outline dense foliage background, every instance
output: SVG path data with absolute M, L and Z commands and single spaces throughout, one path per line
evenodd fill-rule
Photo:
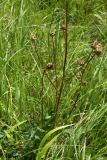
M 103 160 L 107 159 L 107 108 L 107 65 L 106 46 L 107 38 L 107 4 L 106 0 L 91 0 L 87 1 L 83 0 L 74 0 L 68 1 L 68 13 L 66 6 L 66 1 L 64 0 L 0 0 L 0 72 L 0 153 L 1 160 L 11 160 L 15 159 L 26 160 L 38 160 L 42 159 L 51 160 Z M 95 51 L 91 48 L 91 44 L 95 41 L 102 44 L 102 50 L 101 54 L 93 56 Z M 66 46 L 67 48 L 67 60 L 63 87 L 62 92 L 60 87 L 62 83 L 62 78 Z M 61 26 L 67 24 L 68 28 L 68 46 L 66 42 L 67 35 L 65 30 L 61 29 Z M 80 68 L 81 62 L 85 63 L 87 67 L 84 70 Z M 53 68 L 48 70 L 47 64 L 53 63 Z M 37 38 L 32 40 L 32 33 Z M 58 105 L 58 94 L 61 93 Z M 55 109 L 57 105 L 58 109 L 57 114 Z M 45 139 L 43 142 L 42 140 L 45 135 Z M 68 19 L 66 23 L 66 15 Z M 60 126 L 63 128 L 56 128 Z

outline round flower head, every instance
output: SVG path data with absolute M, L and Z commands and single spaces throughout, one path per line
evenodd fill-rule
M 64 25 L 61 25 L 61 29 L 64 30 L 66 30 L 66 25 L 62 24 Z
M 96 41 L 94 41 L 91 46 L 91 47 L 95 49 L 96 47 L 99 43 Z
M 83 81 L 83 85 L 87 85 L 89 83 L 87 81 Z
M 54 36 L 55 34 L 55 30 L 50 30 L 50 36 Z
M 52 64 L 51 62 L 47 64 L 47 68 L 48 70 L 53 69 L 53 62 Z
M 91 47 L 94 49 L 94 53 L 97 53 L 95 54 L 100 55 L 102 51 L 102 48 L 101 43 L 100 43 L 96 41 L 94 42 L 93 42 Z
M 31 32 L 30 38 L 31 36 L 31 40 L 36 40 L 36 38 L 35 34 L 32 34 Z
M 79 63 L 80 66 L 84 66 L 84 61 L 80 60 Z

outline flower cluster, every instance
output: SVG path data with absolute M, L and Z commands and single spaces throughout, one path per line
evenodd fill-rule
M 94 42 L 93 42 L 91 47 L 93 48 L 95 53 L 98 55 L 100 55 L 102 51 L 101 43 L 100 43 L 96 41 Z

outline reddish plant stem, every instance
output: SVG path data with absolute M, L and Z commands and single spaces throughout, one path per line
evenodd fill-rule
M 92 59 L 94 58 L 95 54 L 92 56 L 91 55 L 92 52 L 91 52 L 86 61 L 87 62 L 84 68 L 83 68 L 80 82 L 80 87 L 76 97 L 75 101 L 71 110 L 69 114 L 69 118 L 76 107 L 78 100 L 80 96 L 80 93 L 82 89 L 83 79 L 83 77 L 85 73 L 85 71 Z M 67 121 L 69 119 L 68 117 Z M 91 57 L 90 58 L 90 56 L 91 56 Z
M 87 64 L 85 66 L 85 70 L 87 68 L 91 60 L 94 58 L 95 54 L 94 53 L 92 57 L 91 55 L 91 57 L 88 61 L 87 59 Z
M 90 60 L 90 56 L 91 56 L 93 52 L 93 48 L 92 50 L 88 56 L 86 61 L 85 62 L 86 65 L 85 66 L 87 65 L 89 60 Z
M 43 67 L 43 64 L 39 55 L 38 52 L 35 40 L 34 43 L 34 45 L 37 56 L 38 59 L 41 66 Z
M 44 69 L 42 76 L 42 82 L 41 95 L 42 100 L 41 101 L 41 105 L 42 111 L 40 112 L 42 112 L 41 116 L 42 122 L 43 124 L 44 110 L 44 104 L 43 93 L 43 89 L 44 85 L 43 84 L 45 74 L 51 84 L 54 88 L 56 91 L 57 94 L 57 89 L 51 80 L 48 76 L 47 72 L 46 74 L 46 69 Z M 34 42 L 34 46 L 37 56 L 37 57 L 42 68 L 43 68 L 43 64 L 40 57 L 39 56 L 36 44 L 35 40 Z
M 68 48 L 68 0 L 66 0 L 66 38 L 64 38 L 65 40 L 65 53 L 64 60 L 63 71 L 61 85 L 59 91 L 58 97 L 55 109 L 56 114 L 58 112 L 59 104 L 60 104 L 60 100 L 63 88 L 64 84 L 65 72 L 67 60 Z
M 44 111 L 44 100 L 43 96 L 44 82 L 44 78 L 45 74 L 51 84 L 53 86 L 57 93 L 58 93 L 57 89 L 48 76 L 46 72 L 48 70 L 44 69 L 42 76 L 42 84 L 41 91 L 41 95 L 42 101 L 41 99 L 42 112 L 42 119 L 41 117 L 42 121 L 43 124 Z
M 81 77 L 80 83 L 80 87 L 76 97 L 75 101 L 69 114 L 69 118 L 76 107 L 80 94 L 82 88 L 82 84 L 84 72 L 83 70 Z M 67 118 L 67 120 L 68 120 L 68 119 Z
M 34 45 L 35 51 L 37 55 L 37 57 L 42 68 L 43 68 L 43 64 L 39 55 L 38 52 L 36 45 L 36 42 L 34 40 Z M 46 72 L 45 73 L 45 74 L 49 81 L 56 91 L 57 92 L 58 92 L 57 89 L 51 80 Z
M 80 67 L 76 73 L 75 73 L 70 77 L 64 81 L 64 83 L 68 82 L 70 80 L 75 76 L 81 71 L 81 69 Z
M 82 68 L 83 67 L 79 68 L 77 72 L 75 73 L 69 78 L 64 81 L 65 83 L 72 79 L 75 75 L 76 77 L 76 73 L 77 75 L 81 70 Z M 84 68 L 85 69 L 86 69 L 90 61 L 90 59 L 89 59 L 91 55 L 93 52 L 93 50 L 92 50 L 87 59 L 85 63 L 86 64 Z M 88 63 L 88 61 L 89 61 L 89 62 Z
M 57 74 L 56 61 L 56 55 L 54 47 L 54 39 L 52 35 L 52 45 L 54 58 L 54 71 L 55 75 L 56 87 L 57 89 L 58 86 Z M 57 102 L 58 94 L 57 90 L 56 89 L 56 100 Z
M 45 73 L 45 74 L 51 84 L 58 94 L 58 90 L 51 80 L 46 72 Z
M 41 93 L 41 99 L 42 97 L 41 101 L 42 111 L 41 117 L 42 115 L 41 120 L 42 118 L 42 122 L 43 124 L 44 111 L 44 97 L 43 96 L 44 92 L 43 94 L 44 84 L 44 77 L 46 70 L 46 68 L 43 72 L 42 76 L 42 80 Z

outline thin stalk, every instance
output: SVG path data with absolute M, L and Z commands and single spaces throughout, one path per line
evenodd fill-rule
M 58 92 L 56 87 L 55 87 L 53 83 L 50 82 L 52 82 L 48 76 L 46 72 L 48 70 L 44 69 L 42 76 L 42 80 L 41 93 L 41 99 L 42 97 L 41 102 L 41 106 L 42 110 L 41 108 L 42 112 L 42 119 L 41 117 L 42 121 L 43 124 L 44 111 L 44 98 L 43 93 L 44 95 L 43 91 L 44 93 L 44 80 L 45 74 L 51 84 L 54 88 L 56 91 L 57 92 Z
M 43 64 L 39 55 L 38 52 L 36 44 L 36 41 L 34 41 L 34 45 L 35 51 L 37 55 L 37 57 L 41 66 L 43 67 Z
M 68 48 L 68 0 L 66 0 L 66 29 L 65 42 L 65 53 L 64 64 L 63 71 L 63 75 L 62 79 L 64 80 L 65 76 L 65 72 L 67 60 Z
M 52 45 L 54 58 L 54 71 L 56 84 L 56 89 L 58 86 L 57 73 L 56 62 L 56 55 L 54 47 L 54 39 L 52 35 Z M 56 100 L 57 102 L 58 94 L 57 89 L 56 91 Z
M 62 92 L 64 85 L 65 72 L 66 68 L 67 59 L 68 49 L 68 0 L 66 0 L 66 32 L 65 45 L 65 51 L 64 62 L 63 69 L 62 80 L 61 85 L 59 91 L 58 97 L 55 109 L 56 114 L 58 112 L 59 104 L 60 104 L 60 100 Z
M 44 77 L 46 70 L 46 68 L 43 72 L 42 76 L 42 80 L 41 93 L 41 99 L 42 97 L 41 101 L 41 105 L 42 109 L 41 107 L 42 112 L 41 116 L 43 117 L 41 117 L 42 121 L 42 125 L 43 123 L 44 111 L 44 96 L 43 98 L 44 94 L 43 96 L 44 92 L 43 94 L 44 88 Z
M 77 72 L 75 73 L 70 77 L 64 81 L 65 83 L 72 79 L 75 75 L 76 77 L 76 74 L 77 74 L 81 71 L 82 67 L 78 69 Z M 90 57 L 93 52 L 93 50 L 92 50 L 87 59 L 85 63 L 86 64 L 84 68 L 85 70 L 87 68 L 88 64 L 90 61 Z M 89 61 L 89 62 L 88 63 L 88 61 Z
M 36 47 L 36 42 L 34 40 L 34 45 L 35 51 L 37 55 L 37 57 L 42 68 L 43 70 L 43 64 L 41 59 L 38 53 L 37 46 Z M 45 71 L 45 74 L 49 81 L 56 91 L 57 93 L 57 89 L 51 80 L 48 76 L 48 75 Z
M 95 54 L 92 56 L 90 56 L 92 57 L 88 60 L 86 66 L 85 64 L 85 69 L 86 69 L 92 59 L 94 58 Z
M 70 80 L 78 74 L 81 70 L 81 68 L 79 68 L 76 73 L 75 73 L 70 77 L 64 81 L 64 83 L 68 82 Z
M 5 76 L 6 78 L 8 83 L 10 96 L 10 104 L 11 110 L 10 108 L 11 112 L 13 108 L 12 107 L 13 103 L 12 100 L 12 91 L 9 80 L 6 74 Z
M 46 72 L 45 73 L 45 74 L 51 84 L 56 91 L 57 93 L 58 91 L 58 90 L 51 80 Z
M 75 101 L 69 114 L 69 118 L 76 107 L 78 100 L 80 96 L 80 93 L 82 88 L 83 78 L 84 72 L 83 70 L 81 77 L 80 83 L 80 87 L 76 97 Z
M 91 52 L 86 61 L 87 62 L 84 68 L 83 68 L 81 77 L 80 82 L 80 87 L 78 92 L 74 103 L 72 109 L 69 114 L 69 118 L 76 107 L 77 103 L 79 99 L 82 88 L 83 83 L 83 79 L 85 72 L 85 71 L 89 64 L 92 60 L 94 58 L 95 54 L 92 56 L 91 55 L 92 52 Z M 68 117 L 67 121 L 69 119 Z M 90 58 L 90 56 L 91 56 L 91 57 Z

